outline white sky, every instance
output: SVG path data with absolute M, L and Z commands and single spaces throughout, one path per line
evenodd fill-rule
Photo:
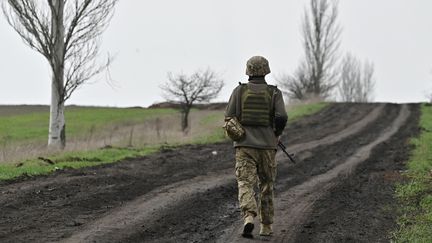
M 232 90 L 239 81 L 246 81 L 245 64 L 248 58 L 254 55 L 264 55 L 269 61 L 272 72 L 267 79 L 270 83 L 275 83 L 274 77 L 283 73 L 290 73 L 295 69 L 302 54 L 300 31 L 301 16 L 308 0 L 184 0 L 180 1 L 170 0 L 121 0 L 117 6 L 115 15 L 103 38 L 103 55 L 109 52 L 117 57 L 111 67 L 111 75 L 116 84 L 114 88 L 106 83 L 104 75 L 100 76 L 95 83 L 87 85 L 76 91 L 67 104 L 111 106 L 147 106 L 163 100 L 159 86 L 166 80 L 167 72 L 179 72 L 190 73 L 200 68 L 210 67 L 223 75 L 226 85 L 217 101 L 227 100 Z M 342 0 L 339 4 L 339 23 L 343 28 L 341 52 L 349 51 L 360 58 L 372 61 L 375 65 L 377 83 L 375 93 L 375 101 L 404 102 L 426 101 L 425 94 L 432 89 L 432 0 Z M 0 104 L 50 104 L 50 71 L 47 63 L 42 56 L 26 46 L 0 14 Z

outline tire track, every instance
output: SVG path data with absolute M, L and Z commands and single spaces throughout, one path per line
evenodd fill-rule
M 100 239 L 111 241 L 110 234 L 119 230 L 127 232 L 124 236 L 143 229 L 140 225 L 139 213 L 145 219 L 150 215 L 144 207 L 137 213 L 126 212 L 138 204 L 157 199 L 147 195 L 164 195 L 169 202 L 163 207 L 154 207 L 153 221 L 145 222 L 146 226 L 161 218 L 168 208 L 175 208 L 187 201 L 214 192 L 224 194 L 228 190 L 231 194 L 222 198 L 232 198 L 233 172 L 233 153 L 219 153 L 218 156 L 206 157 L 214 150 L 221 151 L 232 150 L 230 143 L 201 146 L 186 146 L 179 149 L 121 163 L 77 170 L 63 171 L 50 175 L 22 181 L 0 183 L 0 237 L 3 242 L 27 242 L 36 239 L 40 242 L 57 241 L 62 238 L 71 236 L 71 233 L 87 229 L 96 222 L 113 212 L 125 218 L 125 226 L 112 229 L 106 223 L 108 236 L 104 238 L 103 227 L 99 228 Z M 306 117 L 286 128 L 290 136 L 288 140 L 296 143 L 325 138 L 342 129 L 350 130 L 352 125 L 358 121 L 368 117 L 377 109 L 376 105 L 346 104 L 333 104 L 312 116 Z M 196 188 L 196 185 L 210 178 L 214 184 L 205 186 L 206 190 L 182 190 L 188 187 Z M 223 213 L 227 206 L 229 211 L 236 210 L 222 200 L 217 202 Z M 188 198 L 171 199 L 163 190 L 170 190 L 171 195 L 183 195 Z M 321 145 L 308 143 L 312 147 Z M 306 152 L 302 158 L 308 157 Z M 172 188 L 175 184 L 180 188 Z M 216 202 L 208 202 L 211 206 Z M 214 212 L 219 216 L 222 212 Z M 106 218 L 107 222 L 114 223 Z M 175 229 L 182 227 L 177 225 Z
M 163 210 L 168 206 L 180 203 L 183 200 L 190 197 L 194 194 L 201 193 L 227 183 L 234 183 L 234 179 L 231 175 L 233 170 L 224 171 L 220 174 L 196 177 L 190 180 L 183 181 L 160 188 L 144 195 L 144 196 L 132 201 L 121 207 L 116 209 L 105 216 L 95 221 L 84 229 L 77 232 L 69 238 L 61 242 L 69 243 L 82 242 L 104 242 L 108 241 L 113 242 L 120 241 L 125 238 L 134 233 L 132 227 L 143 223 L 150 224 L 156 219 L 157 212 Z
M 380 133 L 379 137 L 372 142 L 359 148 L 355 154 L 342 163 L 323 174 L 318 175 L 301 184 L 289 189 L 278 196 L 276 200 L 276 204 L 275 215 L 279 216 L 275 218 L 274 227 L 275 236 L 270 240 L 273 242 L 291 242 L 294 237 L 298 232 L 307 218 L 313 204 L 338 182 L 334 180 L 339 176 L 345 177 L 350 174 L 361 163 L 369 157 L 373 148 L 387 140 L 396 133 L 405 122 L 410 115 L 410 111 L 407 105 L 402 105 L 398 116 L 389 127 Z M 228 235 L 223 237 L 219 242 L 250 242 L 240 237 L 241 227 L 237 227 L 233 230 L 230 230 Z
M 316 148 L 316 147 L 323 146 L 335 143 L 355 134 L 358 133 L 363 129 L 369 124 L 377 119 L 382 112 L 385 106 L 384 104 L 380 104 L 362 119 L 350 125 L 344 129 L 335 133 L 320 139 L 308 142 L 291 145 L 288 146 L 289 151 L 293 151 L 294 153 L 298 153 Z M 283 160 L 284 154 L 280 152 L 277 156 L 277 160 Z M 311 155 L 302 156 L 302 160 L 310 156 Z
M 354 123 L 362 119 L 375 108 L 381 104 L 349 103 L 351 104 L 335 103 L 310 116 L 301 119 L 303 120 L 299 123 L 290 123 L 288 127 L 284 130 L 289 142 L 286 144 L 293 144 L 304 143 L 317 140 L 340 131 Z
M 167 207 L 182 203 L 182 201 L 204 192 L 235 183 L 233 169 L 229 169 L 217 174 L 197 177 L 190 180 L 183 181 L 157 189 L 122 206 L 110 213 L 78 231 L 63 242 L 119 242 L 133 234 L 144 224 L 151 225 Z M 382 104 L 372 110 L 361 120 L 336 133 L 315 141 L 293 146 L 296 153 L 331 144 L 346 138 L 360 131 L 378 118 L 385 106 Z
M 359 104 L 351 105 L 339 104 L 335 103 L 325 108 L 316 114 L 302 118 L 301 123 L 290 124 L 287 128 L 289 136 L 289 144 L 304 143 L 305 138 L 313 141 L 332 134 L 336 131 L 340 130 L 341 126 L 346 127 L 353 123 L 358 121 L 369 113 L 375 107 L 372 105 Z M 61 171 L 57 174 L 53 174 L 49 176 L 41 176 L 33 178 L 20 178 L 16 180 L 8 181 L 0 181 L 0 192 L 6 195 L 5 197 L 0 198 L 0 202 L 8 199 L 7 195 L 17 193 L 31 192 L 45 188 L 51 188 L 59 184 L 65 184 L 84 183 L 83 179 L 88 178 L 91 180 L 91 175 L 95 175 L 102 169 L 109 170 L 108 173 L 114 173 L 110 168 L 112 166 L 116 170 L 132 170 L 141 169 L 133 165 L 129 166 L 124 164 L 117 166 L 108 165 L 86 168 L 83 170 L 76 170 L 68 171 L 67 175 Z M 156 170 L 151 164 L 144 169 Z M 343 119 L 346 123 L 334 122 L 339 119 Z M 308 132 L 316 136 L 304 134 Z M 326 132 L 320 132 L 323 128 Z M 316 137 L 317 134 L 321 137 Z M 162 173 L 167 173 L 167 170 Z

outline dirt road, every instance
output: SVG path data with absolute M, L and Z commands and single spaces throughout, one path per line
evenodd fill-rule
M 407 139 L 418 134 L 419 105 L 369 104 L 333 104 L 315 115 L 304 118 L 290 125 L 286 130 L 285 142 L 289 150 L 296 153 L 298 164 L 291 164 L 282 154 L 278 154 L 278 174 L 276 190 L 275 235 L 270 239 L 261 238 L 257 235 L 252 241 L 240 238 L 241 224 L 236 195 L 237 190 L 234 175 L 234 152 L 230 143 L 207 145 L 185 146 L 175 150 L 167 149 L 153 155 L 120 163 L 77 170 L 60 171 L 52 175 L 0 183 L 0 242 L 250 242 L 270 241 L 275 242 L 388 242 L 388 234 L 395 226 L 395 202 L 393 198 L 394 183 L 400 180 L 399 171 L 403 170 L 410 148 L 407 144 Z

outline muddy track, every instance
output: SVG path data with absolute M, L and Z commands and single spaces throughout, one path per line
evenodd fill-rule
M 300 230 L 293 242 L 326 242 L 326 239 L 331 239 L 335 242 L 389 242 L 389 231 L 396 228 L 396 219 L 397 201 L 394 197 L 395 183 L 402 181 L 400 171 L 405 170 L 405 163 L 408 159 L 412 145 L 407 145 L 407 138 L 413 137 L 419 134 L 418 122 L 419 112 L 418 106 L 411 105 L 411 111 L 410 122 L 405 123 L 396 134 L 383 143 L 374 148 L 370 157 L 358 166 L 354 173 L 341 178 L 339 183 L 328 191 L 326 195 L 315 202 L 306 223 L 300 226 Z
M 406 117 L 407 108 L 404 108 L 402 113 L 399 106 L 387 105 L 378 118 L 366 125 L 358 134 L 355 133 L 345 137 L 333 144 L 326 146 L 322 146 L 310 151 L 305 152 L 307 157 L 302 164 L 297 165 L 287 168 L 283 166 L 279 169 L 279 174 L 276 199 L 276 210 L 275 215 L 281 215 L 275 219 L 274 229 L 276 234 L 271 241 L 278 242 L 289 242 L 298 231 L 297 227 L 302 225 L 307 218 L 309 209 L 318 198 L 325 194 L 327 190 L 337 183 L 337 179 L 341 173 L 348 174 L 355 164 L 361 162 L 373 146 L 387 138 L 381 131 L 386 131 L 388 127 L 392 127 L 394 120 L 400 120 Z M 219 242 L 246 242 L 238 237 L 241 223 L 237 221 L 235 226 L 229 230 L 222 238 Z M 348 129 L 347 132 L 351 133 L 352 129 Z M 396 119 L 402 114 L 402 118 Z M 397 123 L 400 125 L 403 121 Z M 353 127 L 357 127 L 355 123 Z M 362 120 L 367 120 L 367 117 Z
M 68 241 L 73 242 L 86 240 L 87 241 L 94 241 L 103 237 L 97 234 L 103 231 L 109 239 L 124 240 L 125 236 L 130 232 L 140 231 L 140 227 L 133 230 L 129 229 L 139 226 L 139 222 L 148 222 L 148 219 L 157 217 L 153 214 L 148 216 L 146 213 L 141 213 L 136 219 L 132 220 L 126 217 L 118 215 L 112 214 L 97 221 L 93 225 L 86 228 L 83 232 L 79 232 L 71 237 Z M 197 179 L 195 178 L 191 181 L 184 181 L 182 185 L 172 187 L 174 195 L 179 198 L 187 198 L 199 196 L 200 189 L 211 191 L 220 187 L 234 185 L 234 178 L 231 170 L 226 171 L 222 171 L 216 174 Z M 321 145 L 329 144 L 348 136 L 362 127 L 365 126 L 378 117 L 379 113 L 383 110 L 384 106 L 382 105 L 373 109 L 365 118 L 358 121 L 351 125 L 346 129 L 326 137 L 307 143 L 302 146 L 306 149 L 317 147 Z M 154 210 L 148 210 L 150 206 L 142 202 L 147 202 L 151 205 L 153 201 L 166 202 L 170 200 L 163 193 L 155 193 L 155 196 L 151 196 L 152 200 L 138 198 L 131 203 L 123 206 L 120 210 L 122 215 L 126 212 L 132 211 L 133 212 L 156 211 Z M 221 201 L 215 201 L 210 203 L 206 203 L 206 206 L 211 207 L 217 204 Z M 123 223 L 117 226 L 112 226 L 115 220 L 119 220 Z M 180 223 L 181 227 L 190 228 L 190 225 Z M 137 238 L 147 241 L 146 237 L 141 235 Z M 158 232 L 157 230 L 147 229 L 147 232 Z M 180 220 L 188 215 L 178 215 Z M 294 150 L 296 152 L 301 152 L 301 147 Z M 224 222 L 219 225 L 226 225 L 228 222 Z M 168 203 L 168 205 L 178 205 L 174 203 Z M 146 194 L 144 198 L 149 198 Z M 157 239 L 158 242 L 163 239 Z M 219 216 L 217 214 L 212 217 Z M 197 233 L 202 232 L 197 230 Z M 231 208 L 234 208 L 231 204 Z
M 101 166 L 74 171 L 62 171 L 50 176 L 14 181 L 0 184 L 0 221 L 0 242 L 40 242 L 55 241 L 80 242 L 167 242 L 238 241 L 237 235 L 239 220 L 236 197 L 236 186 L 233 174 L 233 150 L 228 142 L 205 146 L 187 146 L 174 150 L 164 150 L 157 154 L 112 165 Z M 293 194 L 293 190 L 322 176 L 334 173 L 335 169 L 345 165 L 352 158 L 356 158 L 359 149 L 372 145 L 378 146 L 383 138 L 386 130 L 400 114 L 409 114 L 414 122 L 418 112 L 409 112 L 416 107 L 403 108 L 397 105 L 334 104 L 313 116 L 307 117 L 289 126 L 286 133 L 290 135 L 286 142 L 302 162 L 295 165 L 288 164 L 284 157 L 279 156 L 279 170 L 277 191 L 278 197 L 278 205 L 288 205 L 293 202 L 303 202 L 299 194 Z M 301 236 L 301 227 L 293 231 L 288 231 L 282 227 L 288 223 L 277 222 L 275 241 L 286 241 L 286 238 L 304 240 Z M 314 203 L 306 203 L 308 209 L 300 216 L 302 224 L 313 213 L 321 215 L 313 210 Z M 321 198 L 326 198 L 328 192 L 318 189 L 320 195 L 309 201 L 313 202 Z M 329 190 L 335 190 L 340 185 L 329 180 Z M 289 218 L 292 212 L 277 208 L 279 212 Z M 219 151 L 215 157 L 211 151 Z

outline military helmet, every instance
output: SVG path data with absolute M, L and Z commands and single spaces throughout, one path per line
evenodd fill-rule
M 271 72 L 270 70 L 268 60 L 261 56 L 253 56 L 247 61 L 246 70 L 246 75 L 251 76 L 264 76 L 270 73 Z

